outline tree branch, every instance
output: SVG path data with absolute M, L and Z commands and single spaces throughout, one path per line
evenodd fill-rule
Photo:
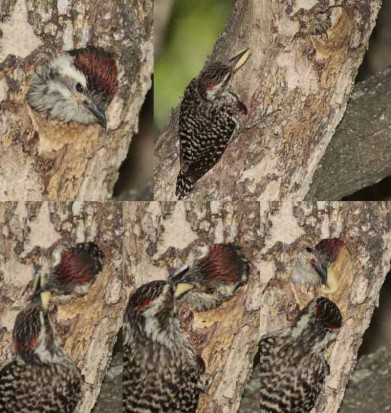
M 391 392 L 385 391 L 389 386 L 391 379 L 391 346 L 386 346 L 381 348 L 374 353 L 360 358 L 346 391 L 344 400 L 340 412 L 343 413 L 361 413 L 384 412 L 388 410 L 391 403 Z
M 338 200 L 376 182 L 391 175 L 391 108 L 390 104 L 391 98 L 391 70 L 389 68 L 365 81 L 358 83 L 355 87 L 343 119 L 337 129 L 316 172 L 307 197 L 308 199 L 329 200 Z

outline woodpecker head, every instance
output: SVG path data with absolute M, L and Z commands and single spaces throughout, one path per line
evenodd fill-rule
M 61 341 L 56 335 L 49 318 L 48 311 L 50 296 L 50 292 L 44 292 L 40 294 L 34 294 L 31 301 L 24 310 L 19 313 L 16 318 L 13 333 L 13 343 L 16 355 L 26 363 L 33 364 L 47 364 L 68 361 L 68 357 L 63 350 Z
M 170 277 L 170 281 L 175 284 L 180 283 L 193 284 L 194 288 L 183 294 L 182 300 L 186 302 L 197 311 L 206 311 L 214 308 L 231 298 L 236 292 L 239 287 L 247 283 L 250 266 L 248 261 L 243 254 L 239 246 L 231 243 L 226 244 L 216 244 L 211 246 L 205 255 L 195 260 L 193 264 Z
M 233 73 L 243 66 L 243 65 L 250 55 L 249 49 L 246 49 L 234 57 L 226 64 L 219 62 L 215 62 L 208 65 L 203 69 L 197 79 L 198 90 L 202 98 L 209 101 L 213 101 L 220 98 L 227 91 L 229 82 Z
M 118 73 L 116 64 L 113 56 L 102 49 L 90 46 L 86 48 L 69 51 L 43 66 L 37 69 L 27 95 L 27 101 L 34 110 L 42 112 L 50 119 L 56 119 L 66 122 L 74 121 L 85 124 L 99 123 L 106 129 L 106 109 L 118 88 Z
M 337 332 L 342 327 L 342 316 L 336 304 L 324 297 L 317 297 L 310 302 L 299 314 L 296 319 L 292 329 L 292 334 L 296 339 L 300 339 L 306 349 L 312 349 L 312 351 L 323 351 L 326 346 L 331 342 L 335 340 Z
M 346 248 L 343 241 L 339 239 L 323 239 L 313 248 L 307 247 L 305 251 L 298 256 L 292 274 L 292 282 L 299 284 L 306 284 L 313 285 L 317 287 L 323 285 L 322 289 L 322 293 L 333 294 L 338 288 L 338 277 L 333 270 L 334 264 L 339 257 L 342 248 Z
M 56 263 L 47 281 L 38 292 L 49 291 L 52 293 L 52 302 L 63 303 L 71 299 L 85 295 L 89 290 L 91 286 L 95 281 L 97 274 L 101 272 L 103 267 L 103 261 L 104 255 L 97 245 L 91 242 L 80 243 L 75 246 L 62 251 L 58 263 Z
M 130 297 L 125 314 L 125 326 L 131 330 L 136 334 L 144 336 L 155 341 L 165 341 L 167 338 L 167 334 L 172 328 L 174 323 L 174 330 L 180 327 L 175 318 L 176 314 L 175 298 L 180 296 L 193 287 L 192 285 L 180 283 L 176 286 L 165 281 L 153 281 L 139 287 Z
M 339 239 L 323 239 L 313 248 L 308 247 L 307 250 L 308 253 L 314 255 L 310 261 L 312 268 L 316 271 L 320 278 L 323 284 L 327 284 L 328 274 L 328 269 L 331 265 L 337 258 L 339 252 L 344 245 L 343 241 Z

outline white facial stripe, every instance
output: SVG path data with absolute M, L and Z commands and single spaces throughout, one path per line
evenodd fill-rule
M 75 82 L 80 83 L 85 88 L 87 87 L 87 83 L 86 78 L 83 73 L 76 68 L 73 63 L 73 58 L 69 54 L 65 54 L 55 59 L 51 64 L 51 66 L 57 69 L 61 76 L 67 76 L 75 80 Z
M 306 327 L 310 318 L 310 314 L 308 313 L 306 314 L 301 316 L 300 320 L 299 321 L 295 327 L 293 328 L 292 333 L 293 338 L 296 338 L 300 336 L 303 331 Z
M 146 318 L 154 317 L 159 310 L 160 307 L 165 299 L 165 294 L 166 296 L 167 291 L 170 287 L 169 283 L 168 285 L 165 285 L 163 290 L 161 294 L 149 305 L 147 309 L 144 310 L 144 314 Z
M 53 251 L 52 256 L 53 262 L 52 266 L 54 267 L 58 265 L 61 261 L 62 252 L 65 250 L 64 246 L 59 246 L 61 247 L 58 247 Z
M 61 83 L 58 82 L 50 81 L 48 84 L 49 93 L 56 92 L 61 93 L 61 95 L 65 98 L 71 98 L 72 96 L 72 94 L 70 90 L 66 86 Z
M 38 356 L 41 361 L 45 363 L 57 363 L 68 362 L 69 358 L 67 354 L 63 351 L 62 346 L 61 340 L 56 336 L 54 338 L 55 343 L 54 344 L 54 352 L 52 353 L 47 350 L 47 339 L 45 327 L 45 323 L 44 316 L 42 312 L 40 313 L 41 330 L 38 339 L 38 343 L 34 349 L 34 353 Z

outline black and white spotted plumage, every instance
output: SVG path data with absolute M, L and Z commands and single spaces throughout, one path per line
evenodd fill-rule
M 0 413 L 73 413 L 81 397 L 81 374 L 63 349 L 61 341 L 56 335 L 46 310 L 34 298 L 34 302 L 30 304 L 17 315 L 13 333 L 13 339 L 16 355 L 15 359 L 4 366 L 0 373 Z
M 262 339 L 259 345 L 260 353 L 260 413 L 309 413 L 314 406 L 324 383 L 326 377 L 329 372 L 329 367 L 325 358 L 325 350 L 330 343 L 335 340 L 337 331 L 341 326 L 342 318 L 338 308 L 333 302 L 323 297 L 318 297 L 310 302 L 299 314 L 293 325 L 272 334 Z
M 174 286 L 164 281 L 153 281 L 141 287 L 130 297 L 124 319 L 123 392 L 123 405 L 125 413 L 196 413 L 199 395 L 202 388 L 200 378 L 205 366 L 201 358 L 197 355 L 182 335 L 176 313 L 174 298 Z
M 185 197 L 192 189 L 197 181 L 216 164 L 223 154 L 230 140 L 240 131 L 240 114 L 247 114 L 247 108 L 239 99 L 237 95 L 228 90 L 228 85 L 234 69 L 234 64 L 237 60 L 233 59 L 228 65 L 219 62 L 213 63 L 205 67 L 198 77 L 192 80 L 186 89 L 180 108 L 179 131 L 181 169 L 177 179 L 176 192 L 178 199 Z

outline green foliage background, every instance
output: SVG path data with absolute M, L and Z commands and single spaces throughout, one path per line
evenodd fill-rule
M 173 9 L 170 22 L 165 33 L 164 43 L 160 55 L 156 57 L 154 73 L 154 98 L 155 126 L 159 132 L 168 120 L 171 109 L 177 105 L 189 81 L 198 74 L 203 65 L 206 58 L 210 54 L 217 39 L 224 27 L 225 23 L 231 12 L 232 6 L 232 0 L 176 0 Z

